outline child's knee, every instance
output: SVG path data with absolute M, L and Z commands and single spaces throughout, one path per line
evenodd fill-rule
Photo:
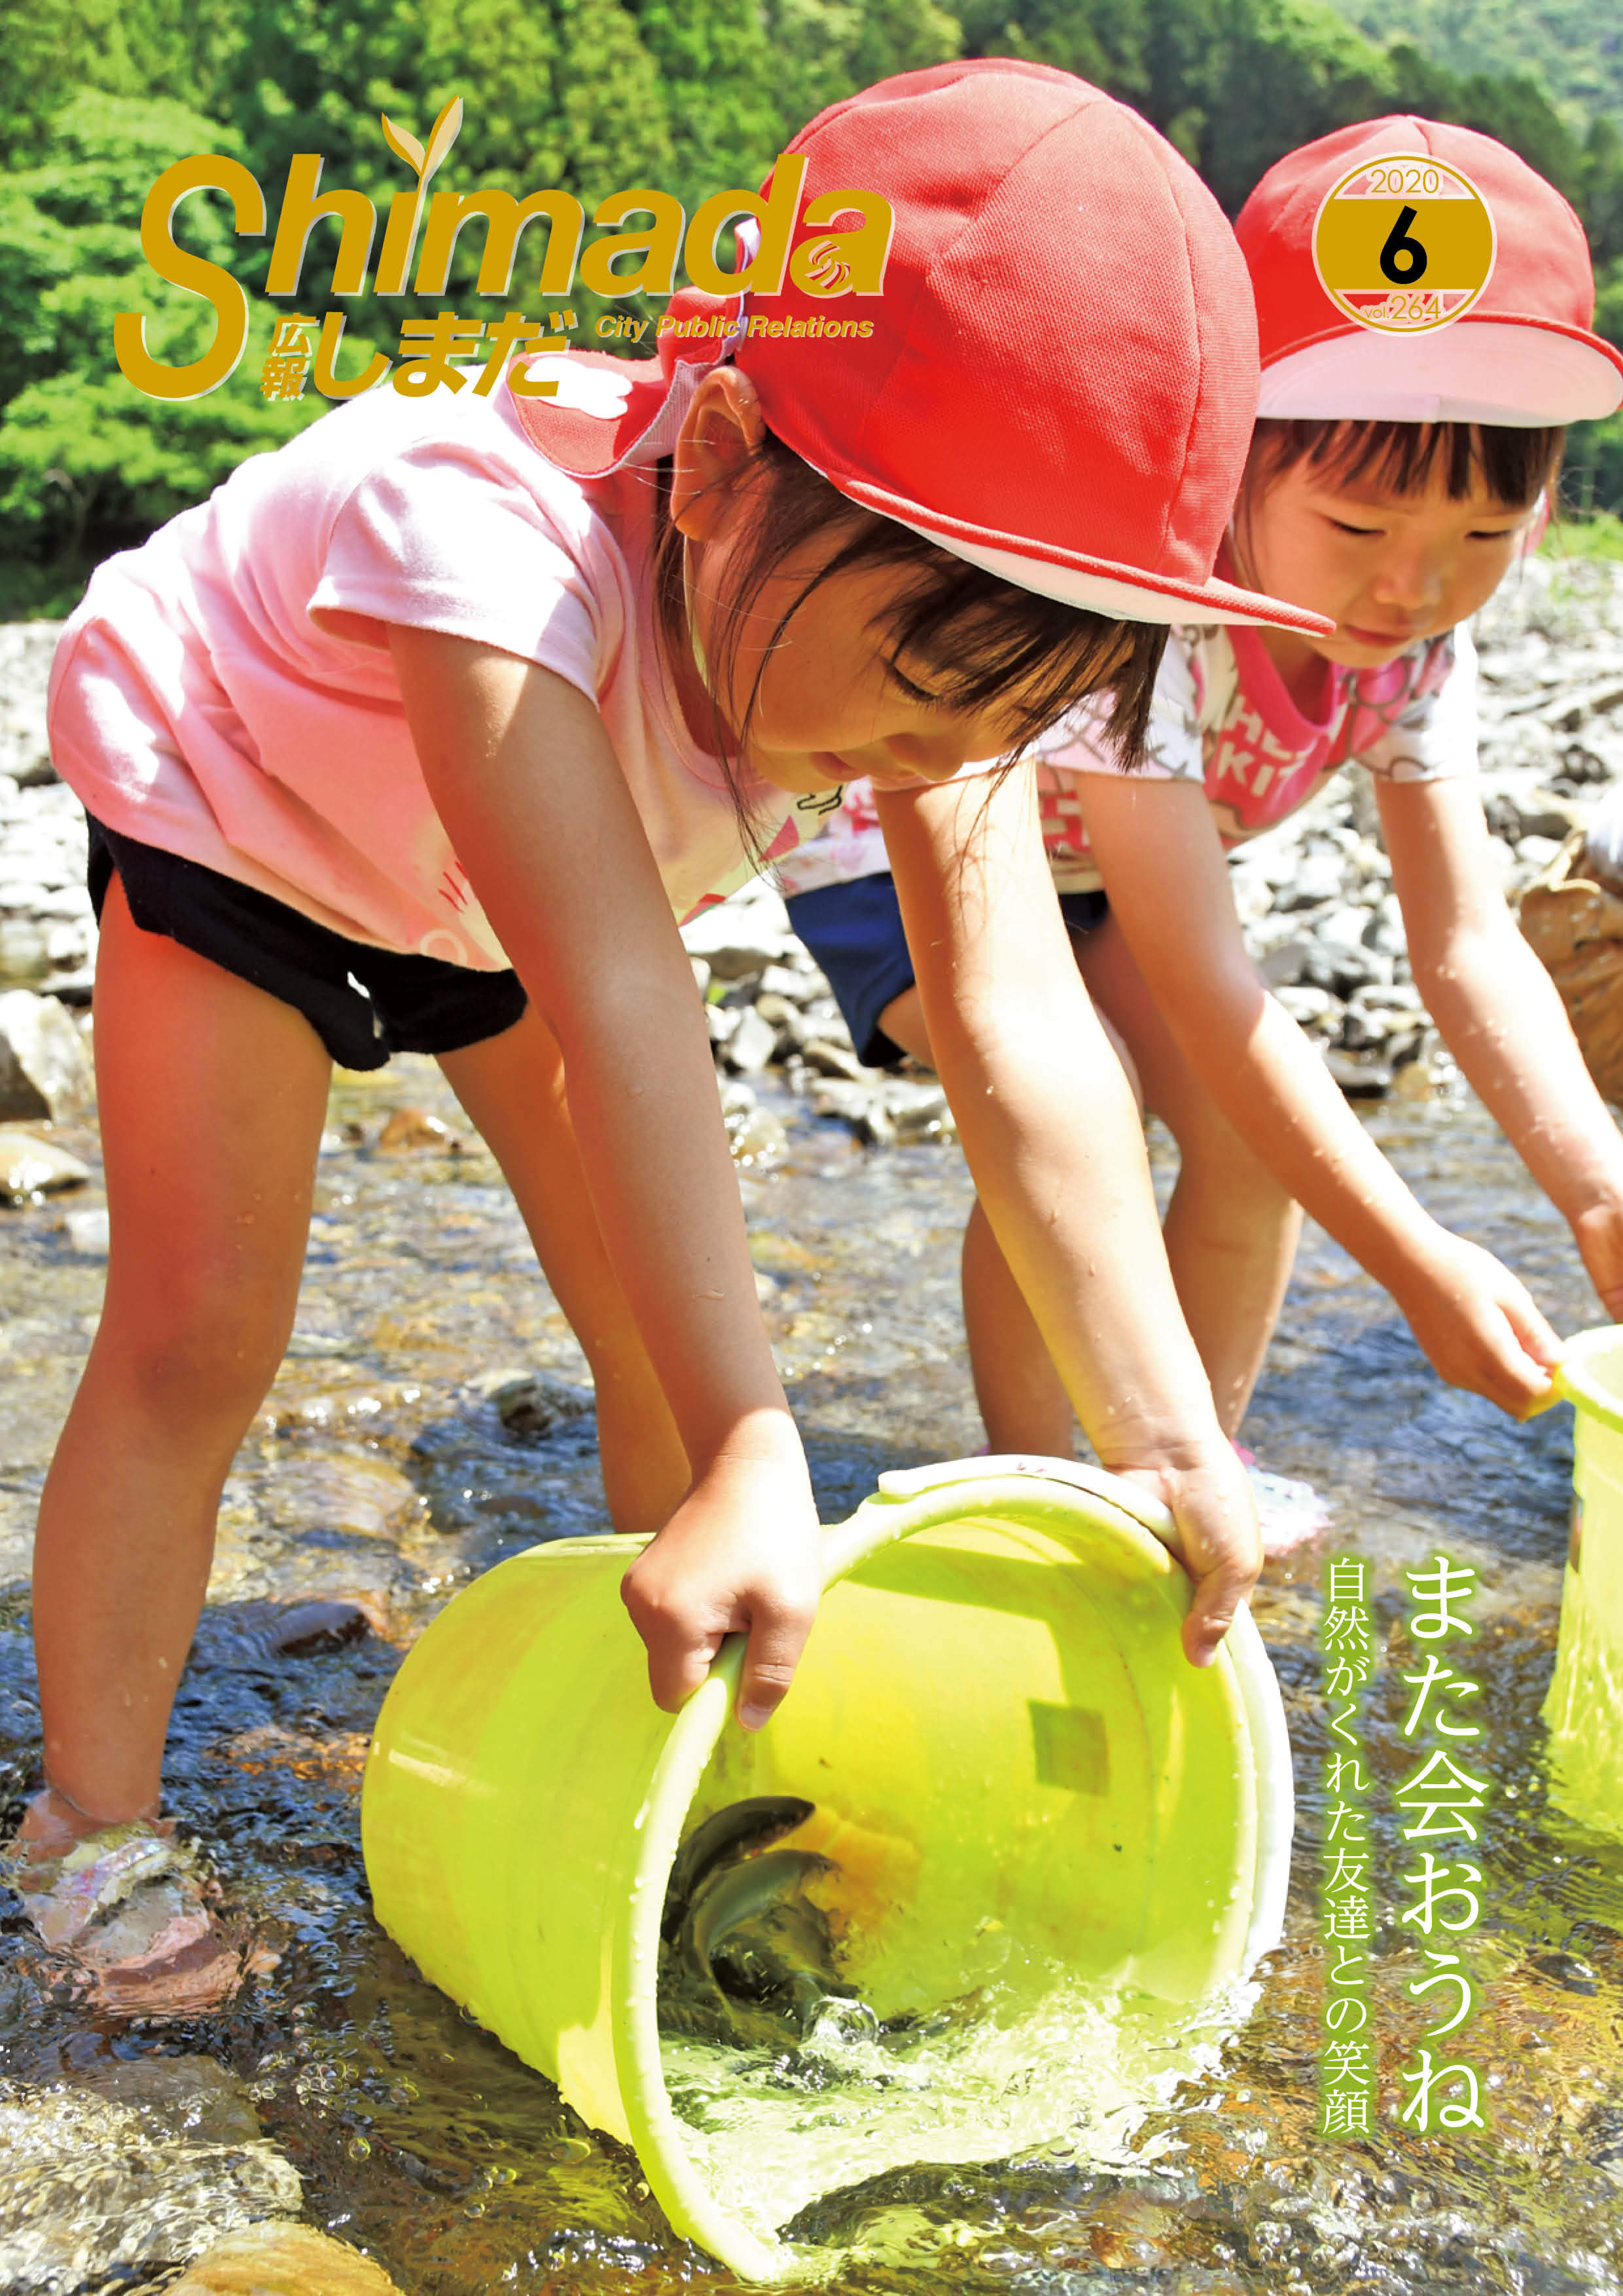
M 250 1418 L 274 1378 L 285 1349 L 292 1313 L 226 1269 L 184 1261 L 168 1268 L 162 1288 L 125 1299 L 111 1283 L 98 1346 L 135 1388 L 144 1404 L 161 1416 L 214 1422 Z

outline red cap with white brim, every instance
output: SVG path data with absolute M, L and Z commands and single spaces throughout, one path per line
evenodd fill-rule
M 1254 316 L 1243 263 L 1222 212 L 1186 161 L 1136 114 L 1069 73 L 1020 61 L 980 60 L 937 67 L 885 81 L 820 114 L 788 147 L 806 156 L 805 201 L 857 185 L 890 201 L 895 231 L 879 291 L 806 287 L 791 274 L 778 294 L 718 298 L 687 288 L 671 299 L 669 320 L 749 316 L 731 339 L 661 332 L 659 362 L 618 362 L 581 355 L 534 366 L 561 382 L 558 398 L 519 401 L 527 431 L 549 459 L 584 478 L 670 452 L 697 379 L 724 356 L 752 379 L 771 431 L 851 499 L 1019 586 L 1122 620 L 1253 622 L 1325 634 L 1323 617 L 1215 578 L 1213 570 L 1250 442 L 1258 380 Z M 845 319 L 871 322 L 868 337 L 824 331 Z M 754 323 L 764 317 L 788 323 L 770 336 Z
M 1594 279 L 1583 226 L 1564 198 L 1505 145 L 1474 130 L 1401 115 L 1349 126 L 1287 155 L 1262 177 L 1234 226 L 1255 289 L 1263 370 L 1257 411 L 1262 417 L 1474 422 L 1512 427 L 1553 427 L 1611 414 L 1623 402 L 1623 355 L 1592 332 Z M 1373 270 L 1341 297 L 1329 218 L 1339 202 L 1367 203 L 1367 246 L 1387 254 L 1384 283 Z M 1477 271 L 1416 268 L 1437 216 L 1463 216 L 1473 193 L 1480 206 Z M 1437 316 L 1420 301 L 1418 289 L 1430 281 Z

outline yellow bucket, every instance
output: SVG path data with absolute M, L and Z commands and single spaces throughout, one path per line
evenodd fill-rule
M 1214 1667 L 1190 1668 L 1177 1635 L 1191 1596 L 1167 1512 L 1125 1480 L 1049 1460 L 990 1458 L 889 1474 L 848 1521 L 825 1530 L 825 1595 L 791 1695 L 765 1731 L 745 1734 L 730 1717 L 740 1652 L 731 1645 L 678 1717 L 657 1710 L 619 1590 L 631 1542 L 613 1538 L 559 1540 L 516 1555 L 455 1597 L 411 1652 L 383 1704 L 362 1800 L 365 1854 L 378 1919 L 429 1977 L 557 2087 L 588 2124 L 635 2146 L 651 2189 L 676 2228 L 753 2282 L 799 2277 L 792 2251 L 750 2228 L 709 2185 L 667 2094 L 654 2005 L 662 1909 L 675 1853 L 693 1824 L 747 1796 L 802 1798 L 856 1896 L 844 1969 L 880 2019 L 961 1998 L 971 1938 L 994 1923 L 1069 1972 L 1184 2004 L 1249 1971 L 1282 1927 L 1292 1815 L 1290 1757 L 1278 1686 L 1248 1612 L 1242 1611 Z
M 1572 1514 L 1554 1673 L 1542 1713 L 1550 1734 L 1551 1778 L 1558 1803 L 1580 1822 L 1615 1835 L 1623 1832 L 1623 1327 L 1609 1324 L 1569 1341 L 1553 1379 L 1558 1391 L 1576 1406 Z

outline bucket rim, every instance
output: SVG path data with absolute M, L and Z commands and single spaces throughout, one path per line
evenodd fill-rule
M 614 1945 L 615 2051 L 631 2137 L 650 2187 L 672 2224 L 746 2279 L 767 2286 L 805 2281 L 807 2258 L 791 2243 L 763 2241 L 717 2202 L 696 2169 L 665 2086 L 655 1997 L 643 1974 L 657 1963 L 664 1895 L 689 1809 L 727 1722 L 741 1674 L 744 1636 L 729 1636 L 708 1677 L 676 1716 L 634 1824 L 641 1836 L 629 1919 L 620 1925 Z M 1030 1455 L 1004 1455 L 881 1473 L 876 1492 L 845 1521 L 824 1529 L 824 1590 L 883 1546 L 949 1519 L 976 1485 L 983 1504 L 1019 1505 L 1045 1484 L 1071 1498 L 1080 1495 L 1118 1519 L 1114 1527 L 1157 1577 L 1176 1576 L 1180 1544 L 1171 1512 L 1136 1486 L 1103 1470 Z M 1250 1746 L 1258 1808 L 1251 1913 L 1235 1974 L 1244 1980 L 1283 1933 L 1294 1810 L 1291 1762 L 1282 1693 L 1249 1609 L 1242 1603 L 1214 1663 L 1231 1676 Z M 846 2251 L 825 2251 L 818 2259 L 819 2273 L 836 2271 Z
M 1623 1356 L 1623 1324 L 1590 1328 L 1564 1342 L 1562 1355 L 1552 1375 L 1557 1393 L 1575 1406 L 1580 1414 L 1594 1419 L 1615 1432 L 1623 1433 L 1623 1398 L 1617 1390 L 1600 1386 L 1592 1368 L 1592 1359 L 1615 1350 Z

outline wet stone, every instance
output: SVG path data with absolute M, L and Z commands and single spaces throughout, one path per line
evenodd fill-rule
M 872 1080 L 873 1072 L 864 1067 L 848 1044 L 841 1044 L 822 1037 L 810 1040 L 804 1046 L 802 1056 L 807 1066 L 824 1077 L 844 1079 L 859 1084 Z
M 1393 1070 L 1385 1062 L 1332 1049 L 1325 1056 L 1332 1077 L 1348 1098 L 1379 1098 L 1391 1088 L 1393 1078 Z
M 20 989 L 0 995 L 0 1118 L 73 1122 L 91 1115 L 94 1106 L 94 1085 L 88 1049 L 65 1007 L 55 999 Z
M 261 1507 L 279 1531 L 291 1538 L 327 1535 L 367 1539 L 393 1540 L 422 1526 L 428 1510 L 415 1486 L 400 1469 L 381 1456 L 327 1456 L 320 1458 L 294 1457 L 279 1463 L 261 1490 Z
M 1163 2266 L 1170 2261 L 1168 2243 L 1177 2224 L 1172 2210 L 1128 2194 L 1110 2199 L 1094 2213 L 1088 2229 L 1089 2244 L 1097 2260 L 1114 2270 L 1143 2270 Z
M 148 2138 L 225 2144 L 255 2143 L 262 2136 L 258 2118 L 241 2080 L 226 2068 L 208 2056 L 152 2056 L 130 2061 L 112 2060 L 71 2075 L 69 2086 L 113 2103 L 129 2106 L 140 2113 Z
M 74 2296 L 119 2274 L 127 2284 L 135 2267 L 181 2263 L 219 2235 L 274 2216 L 294 2214 L 301 2205 L 301 2183 L 289 2160 L 259 2136 L 217 2140 L 203 2135 L 204 2099 L 195 2093 L 196 2131 L 176 2132 L 193 2106 L 175 2091 L 110 2096 L 78 2081 L 29 2091 L 0 2087 L 0 2296 Z M 227 2109 L 217 2098 L 207 2108 L 217 2116 Z
M 396 2283 L 371 2259 L 306 2225 L 263 2224 L 216 2244 L 194 2259 L 183 2277 L 170 2286 L 169 2296 L 399 2296 Z
M 586 1415 L 594 1407 L 590 1394 L 537 1373 L 503 1374 L 485 1391 L 507 1434 L 527 1440 L 543 1439 L 560 1426 Z
M 81 1185 L 91 1177 L 89 1167 L 54 1143 L 19 1129 L 0 1127 L 0 1195 L 15 1202 L 42 1194 Z
M 728 1121 L 728 1137 L 734 1163 L 743 1168 L 763 1168 L 781 1162 L 789 1152 L 789 1136 L 780 1119 L 768 1110 L 758 1109 L 736 1123 Z
M 85 1258 L 100 1259 L 107 1257 L 110 1248 L 110 1217 L 106 1208 L 89 1208 L 67 1213 L 61 1225 L 73 1251 Z
M 383 1153 L 406 1153 L 421 1150 L 436 1150 L 443 1153 L 458 1154 L 465 1152 L 465 1144 L 443 1120 L 418 1108 L 405 1107 L 395 1110 L 387 1119 L 376 1144 Z
M 297 1657 L 338 1649 L 365 1637 L 372 1629 L 366 1611 L 357 1603 L 330 1599 L 293 1604 L 285 1609 L 272 1628 L 272 1644 L 280 1655 Z
M 257 1669 L 275 1662 L 335 1651 L 362 1640 L 382 1623 L 382 1613 L 373 1616 L 374 1604 L 333 1595 L 286 1603 L 258 1599 L 211 1604 L 201 1619 L 193 1646 L 192 1663 L 194 1667 Z
M 776 1045 L 775 1030 L 757 1009 L 750 1008 L 743 1012 L 727 1043 L 726 1054 L 729 1065 L 737 1072 L 748 1075 L 759 1074 L 773 1058 Z

